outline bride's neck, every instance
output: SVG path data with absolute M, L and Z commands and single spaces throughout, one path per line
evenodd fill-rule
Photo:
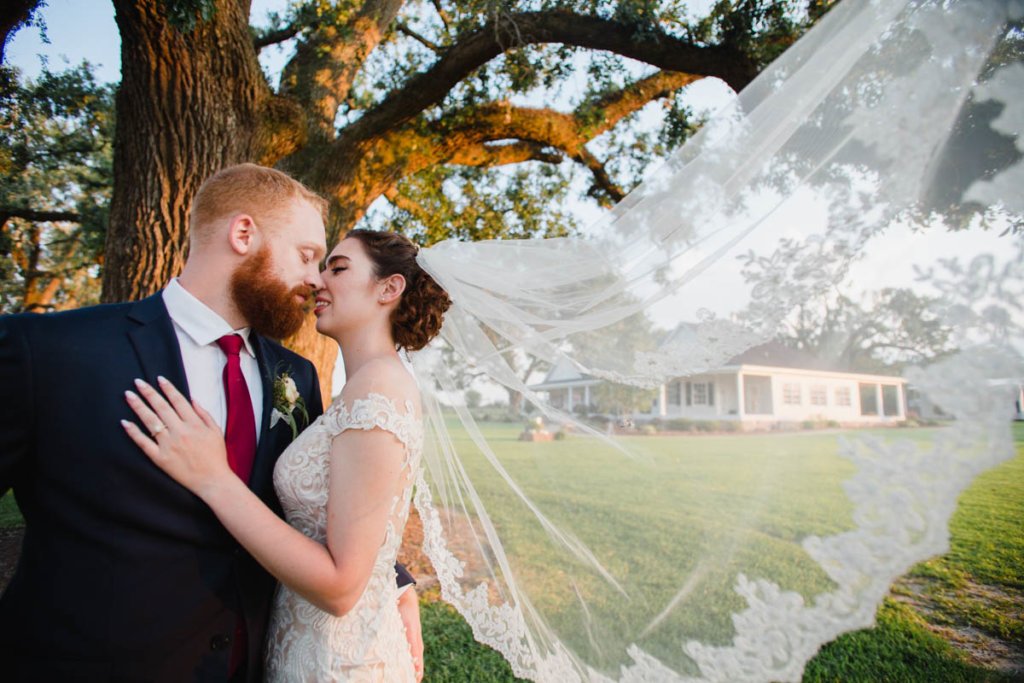
M 397 358 L 398 354 L 388 328 L 365 327 L 361 329 L 346 332 L 337 338 L 343 357 L 346 377 L 352 378 L 358 370 L 371 361 L 383 358 Z

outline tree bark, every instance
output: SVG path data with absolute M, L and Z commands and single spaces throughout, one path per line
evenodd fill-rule
M 260 158 L 261 116 L 271 94 L 259 67 L 242 2 L 221 2 L 211 21 L 199 23 L 193 31 L 185 34 L 168 23 L 160 0 L 113 0 L 121 39 L 122 81 L 117 95 L 114 161 L 114 189 L 111 204 L 102 295 L 103 302 L 137 299 L 155 292 L 180 271 L 186 255 L 188 208 L 202 180 L 227 165 Z
M 330 403 L 333 393 L 332 378 L 333 372 L 339 353 L 339 347 L 334 340 L 317 332 L 315 328 L 315 320 L 314 316 L 309 316 L 298 333 L 283 342 L 287 347 L 311 361 L 317 369 L 323 403 L 325 407 Z

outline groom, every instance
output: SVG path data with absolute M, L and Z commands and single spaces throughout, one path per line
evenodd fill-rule
M 313 292 L 322 286 L 318 266 L 325 253 L 324 200 L 281 172 L 247 163 L 221 171 L 203 183 L 190 209 L 190 254 L 182 275 L 161 292 L 138 302 L 94 307 L 51 315 L 0 317 L 0 495 L 12 488 L 26 523 L 22 554 L 14 577 L 0 600 L 0 676 L 6 681 L 260 681 L 262 674 L 262 646 L 275 582 L 227 533 L 205 504 L 150 464 L 123 432 L 118 420 L 135 418 L 123 397 L 137 376 L 153 383 L 159 375 L 184 388 L 216 417 L 225 431 L 232 467 L 266 503 L 277 508 L 272 479 L 275 460 L 292 439 L 291 426 L 274 413 L 289 413 L 304 424 L 289 378 L 313 420 L 323 411 L 318 380 L 312 364 L 273 341 L 297 332 Z

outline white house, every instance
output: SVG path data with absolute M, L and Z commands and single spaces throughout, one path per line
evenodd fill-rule
M 633 419 L 668 418 L 684 418 L 698 420 L 737 421 L 742 429 L 764 428 L 777 423 L 798 423 L 809 420 L 835 421 L 844 425 L 876 425 L 896 423 L 906 419 L 906 382 L 898 377 L 813 368 L 807 358 L 778 344 L 766 344 L 752 349 L 730 360 L 726 365 L 709 372 L 673 380 L 661 386 L 649 410 L 634 414 Z M 536 391 L 545 392 L 553 406 L 569 411 L 591 405 L 591 391 L 604 380 L 579 373 L 568 361 L 554 366 L 542 383 L 531 386 Z

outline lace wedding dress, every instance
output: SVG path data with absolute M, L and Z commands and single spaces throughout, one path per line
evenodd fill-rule
M 397 603 L 395 563 L 408 515 L 414 480 L 420 464 L 423 436 L 422 422 L 408 399 L 401 411 L 392 399 L 372 392 L 368 397 L 353 399 L 349 407 L 340 397 L 289 446 L 276 465 L 273 481 L 288 523 L 311 538 L 326 544 L 330 449 L 333 437 L 348 429 L 380 429 L 392 433 L 404 446 L 406 455 L 391 506 L 389 522 L 366 589 L 353 609 L 341 617 L 333 617 L 282 585 L 275 598 L 268 638 L 266 679 L 270 681 L 305 681 L 398 682 L 415 680 L 413 665 Z

